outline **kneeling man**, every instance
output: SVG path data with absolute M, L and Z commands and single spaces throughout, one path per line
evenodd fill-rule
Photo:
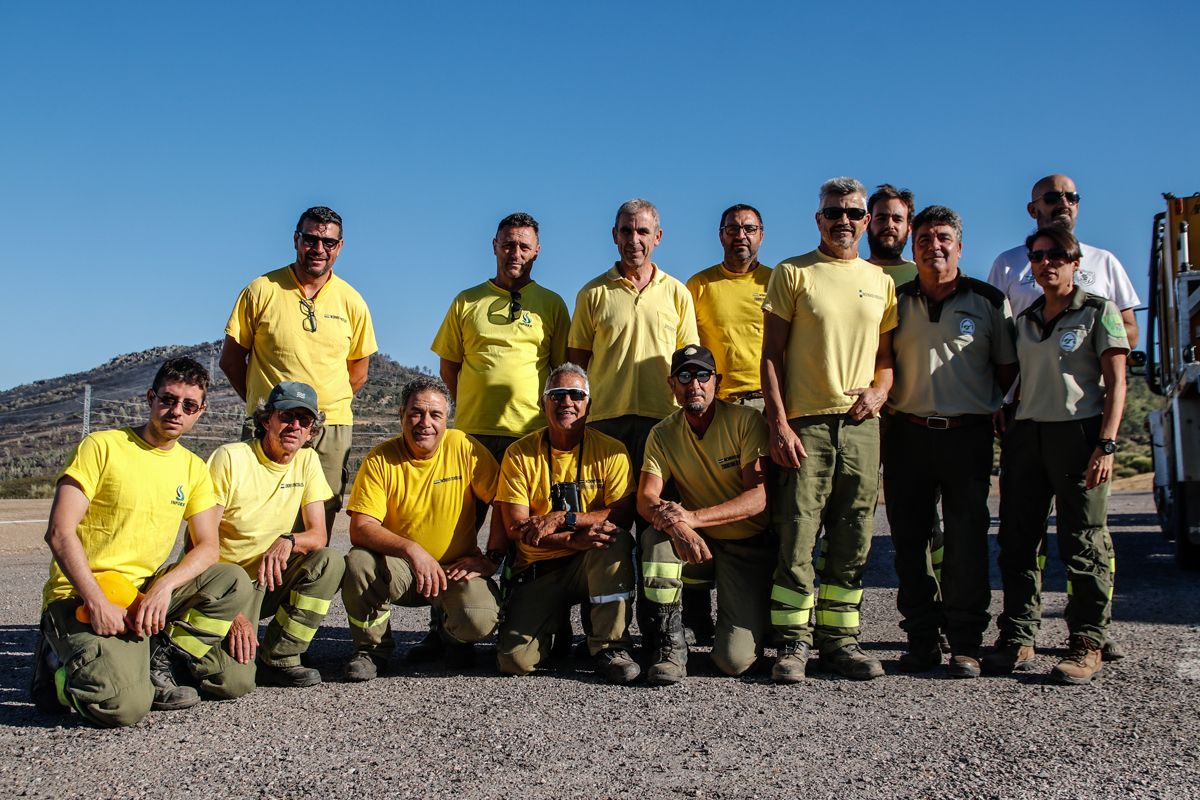
M 586 371 L 570 362 L 551 371 L 541 402 L 549 425 L 511 444 L 504 457 L 495 506 L 516 549 L 504 621 L 498 637 L 498 666 L 506 674 L 527 674 L 548 656 L 562 613 L 572 605 L 589 600 L 591 628 L 587 645 L 601 676 L 615 684 L 631 683 L 641 672 L 629 653 L 628 631 L 634 594 L 631 526 L 634 510 L 629 457 L 624 444 L 585 425 L 591 401 Z
M 251 689 L 256 684 L 303 687 L 321 683 L 320 672 L 301 664 L 301 657 L 316 634 L 342 581 L 344 556 L 327 545 L 324 503 L 333 496 L 315 450 L 307 446 L 322 426 L 315 389 L 302 382 L 282 382 L 273 387 L 264 405 L 253 413 L 255 439 L 221 446 L 209 458 L 209 468 L 220 513 L 220 561 L 241 566 L 254 583 L 255 591 L 247 609 L 236 617 L 228 638 L 228 649 L 238 663 L 231 671 Z M 257 641 L 258 620 L 271 617 L 261 648 Z M 299 513 L 304 521 L 304 531 L 291 533 Z

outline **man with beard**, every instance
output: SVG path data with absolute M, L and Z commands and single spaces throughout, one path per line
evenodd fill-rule
M 717 584 L 718 613 L 712 662 L 727 675 L 740 676 L 754 664 L 766 630 L 772 572 L 778 552 L 767 530 L 765 476 L 768 453 L 766 424 L 759 411 L 716 399 L 722 380 L 713 354 L 704 346 L 690 345 L 673 354 L 669 384 L 681 408 L 654 427 L 649 438 L 638 491 L 638 511 L 653 524 L 640 535 L 643 585 L 656 645 L 647 674 L 650 684 L 674 684 L 686 677 L 687 647 L 683 632 L 680 604 L 682 587 L 700 578 Z M 672 481 L 680 493 L 682 503 L 662 499 L 663 487 Z
M 316 207 L 306 210 L 299 218 L 293 238 L 296 257 L 293 263 L 257 278 L 240 293 L 227 323 L 220 365 L 236 392 L 246 401 L 242 440 L 254 438 L 253 413 L 276 384 L 286 380 L 306 382 L 317 391 L 326 420 L 321 433 L 312 443 L 334 496 L 325 505 L 327 534 L 332 532 L 333 520 L 340 508 L 348 477 L 347 464 L 351 446 L 353 417 L 351 407 L 353 396 L 366 383 L 370 356 L 377 348 L 370 313 L 360 294 L 332 271 L 343 246 L 342 218 L 330 208 Z
M 911 221 L 914 210 L 914 197 L 912 192 L 906 189 L 899 189 L 890 184 L 880 184 L 868 200 L 868 209 L 872 217 L 866 233 L 870 252 L 869 262 L 882 268 L 893 280 L 897 288 L 917 277 L 916 262 L 903 259 L 903 253 L 909 238 Z
M 815 216 L 821 239 L 817 250 L 783 261 L 772 274 L 766 299 L 762 375 L 772 459 L 780 468 L 772 493 L 772 518 L 781 542 L 772 591 L 771 621 L 781 649 L 771 676 L 779 683 L 803 681 L 810 646 L 818 645 L 822 663 L 851 679 L 868 680 L 884 674 L 879 661 L 863 652 L 857 641 L 861 632 L 862 575 L 870 547 L 879 471 L 879 414 L 892 384 L 892 330 L 896 325 L 895 285 L 881 270 L 858 257 L 858 243 L 870 220 L 866 207 L 866 190 L 858 180 L 842 177 L 824 182 L 819 193 L 820 205 Z M 827 545 L 820 569 L 820 590 L 814 597 L 813 547 L 823 523 Z

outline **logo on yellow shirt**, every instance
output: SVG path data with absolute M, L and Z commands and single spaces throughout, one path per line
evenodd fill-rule
M 886 299 L 881 295 L 869 292 L 863 290 L 859 290 L 859 298 L 869 298 L 876 299 L 882 301 Z
M 718 458 L 717 461 L 718 466 L 724 469 L 735 468 L 739 466 L 739 459 L 736 454 Z
M 186 497 L 182 485 L 178 485 L 176 491 L 175 498 L 171 503 L 177 506 L 185 506 L 186 502 Z
M 280 490 L 286 489 L 303 488 L 305 484 L 302 482 L 295 482 L 291 483 L 285 483 L 280 485 Z
M 532 320 L 528 311 L 523 311 L 520 323 L 523 326 L 530 327 L 534 326 Z
M 458 481 L 462 481 L 462 475 L 455 475 L 442 478 L 436 479 L 432 482 L 432 485 L 436 485 L 449 482 Z

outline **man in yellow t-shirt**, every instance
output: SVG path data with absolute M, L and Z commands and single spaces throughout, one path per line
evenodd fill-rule
M 628 628 L 634 595 L 633 540 L 628 529 L 632 521 L 634 504 L 628 456 L 623 444 L 586 425 L 591 399 L 586 371 L 569 362 L 552 371 L 543 394 L 543 407 L 549 426 L 524 437 L 508 449 L 502 466 L 494 513 L 501 514 L 505 531 L 517 549 L 497 649 L 498 667 L 506 674 L 529 674 L 551 654 L 552 637 L 563 634 L 557 623 L 562 613 L 572 605 L 589 599 L 591 627 L 587 644 L 598 670 L 610 683 L 627 684 L 636 679 L 641 671 L 629 654 Z
M 867 261 L 880 267 L 893 281 L 897 288 L 917 278 L 916 262 L 904 259 L 903 254 L 910 235 L 912 218 L 914 213 L 914 194 L 910 191 L 886 183 L 878 186 L 868 199 L 867 208 L 871 216 L 866 232 L 870 255 Z
M 771 622 L 781 646 L 772 676 L 779 683 L 803 681 L 810 646 L 817 644 L 824 664 L 847 678 L 866 680 L 884 675 L 879 661 L 863 652 L 858 644 L 863 571 L 869 551 L 878 492 L 880 411 L 892 384 L 891 333 L 898 321 L 894 282 L 877 267 L 858 258 L 858 243 L 869 222 L 865 186 L 851 178 L 834 178 L 822 184 L 816 220 L 821 239 L 817 250 L 782 262 L 771 276 L 765 310 L 762 376 L 772 459 L 781 469 L 771 497 L 781 552 L 772 590 Z M 822 523 L 825 527 L 820 569 L 821 587 L 814 599 L 813 547 Z
M 295 687 L 311 686 L 321 682 L 320 672 L 301 664 L 301 657 L 316 634 L 341 583 L 345 559 L 339 551 L 326 547 L 324 504 L 331 494 L 315 452 L 307 446 L 321 425 L 316 392 L 307 383 L 282 382 L 273 388 L 263 407 L 254 413 L 255 440 L 221 446 L 209 458 L 209 468 L 221 517 L 220 528 L 221 561 L 242 567 L 254 583 L 255 592 L 247 609 L 236 617 L 228 638 L 228 648 L 238 665 L 232 671 L 248 683 Z M 260 649 L 257 640 L 258 620 L 271 617 Z M 297 515 L 301 515 L 306 528 L 292 534 Z
M 476 437 L 499 463 L 507 446 L 541 426 L 539 395 L 550 370 L 565 360 L 570 318 L 562 297 L 532 281 L 531 269 L 540 251 L 538 222 L 528 213 L 512 213 L 500 221 L 492 246 L 496 261 L 496 276 L 456 295 L 430 348 L 440 357 L 439 372 L 456 403 L 455 427 Z
M 301 214 L 293 239 L 296 255 L 295 262 L 254 279 L 239 295 L 226 325 L 220 366 L 239 395 L 246 401 L 242 440 L 253 439 L 252 413 L 280 381 L 302 381 L 317 390 L 325 420 L 320 434 L 311 445 L 317 453 L 334 496 L 326 503 L 326 530 L 330 533 L 348 481 L 347 463 L 352 442 L 352 397 L 367 382 L 369 357 L 377 348 L 371 316 L 362 296 L 332 270 L 343 248 L 342 217 L 327 207 L 313 207 Z
M 219 644 L 251 592 L 244 570 L 218 562 L 218 513 L 214 508 L 212 484 L 202 461 L 176 442 L 190 431 L 204 409 L 209 375 L 193 358 L 170 359 L 160 367 L 146 396 L 150 414 L 144 426 L 92 433 L 77 446 L 58 479 L 46 536 L 53 558 L 45 587 L 31 692 L 35 706 L 47 713 L 65 713 L 72 708 L 92 724 L 107 727 L 134 725 L 152 709 L 171 710 L 193 706 L 201 700 L 195 688 L 175 684 L 171 661 L 184 661 L 206 693 L 226 700 L 243 693 L 225 672 L 230 661 Z M 183 519 L 187 520 L 192 543 L 178 563 L 164 571 Z M 120 584 L 145 593 L 117 604 L 100 584 Z
M 638 511 L 654 525 L 641 533 L 642 576 L 654 644 L 647 680 L 654 685 L 676 684 L 686 676 L 687 650 L 680 604 L 683 585 L 700 580 L 717 582 L 718 618 L 711 659 L 726 675 L 741 675 L 754 664 L 766 630 L 771 578 L 778 550 L 767 532 L 765 476 L 767 451 L 766 423 L 758 410 L 716 399 L 721 380 L 713 353 L 703 346 L 690 345 L 674 353 L 669 384 L 681 409 L 654 427 L 649 438 L 638 491 Z M 663 500 L 666 483 L 674 482 L 682 501 Z
M 360 465 L 349 504 L 351 548 L 346 560 L 343 595 L 355 651 L 344 672 L 348 681 L 366 681 L 385 671 L 394 646 L 389 621 L 391 604 L 414 607 L 432 605 L 438 616 L 435 633 L 452 665 L 464 666 L 472 660 L 473 644 L 492 634 L 499 618 L 498 593 L 491 580 L 503 555 L 480 553 L 476 536 L 487 506 L 494 498 L 498 467 L 488 450 L 463 432 L 446 428 L 452 405 L 447 387 L 438 379 L 422 377 L 409 382 L 401 391 L 402 435 L 375 447 Z
M 657 207 L 643 199 L 632 199 L 619 207 L 611 234 L 621 257 L 611 269 L 587 283 L 578 293 L 570 331 L 567 359 L 590 372 L 596 400 L 591 412 L 592 427 L 624 443 L 635 467 L 640 467 L 646 438 L 654 424 L 675 410 L 675 404 L 665 384 L 671 355 L 678 348 L 699 341 L 692 297 L 681 282 L 663 272 L 650 258 L 663 236 Z

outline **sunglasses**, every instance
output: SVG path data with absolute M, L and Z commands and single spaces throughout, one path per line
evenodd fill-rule
M 315 423 L 315 417 L 309 413 L 292 410 L 282 410 L 278 412 L 279 414 L 279 420 L 285 425 L 289 425 L 296 421 L 302 429 L 308 429 Z
M 302 323 L 302 327 L 306 332 L 315 333 L 317 326 L 317 322 L 314 305 L 311 300 L 303 299 L 299 301 L 302 311 L 306 316 Z
M 762 226 L 753 224 L 743 225 L 730 224 L 721 226 L 720 231 L 731 237 L 736 237 L 743 231 L 748 235 L 753 235 L 764 229 Z
M 555 388 L 544 391 L 544 396 L 550 398 L 555 401 L 560 402 L 568 398 L 572 401 L 576 402 L 580 402 L 587 398 L 588 394 L 584 390 L 571 388 Z
M 158 401 L 164 408 L 173 409 L 178 405 L 185 415 L 191 416 L 196 414 L 203 408 L 203 404 L 197 402 L 191 399 L 181 399 L 169 394 L 161 394 L 151 389 L 151 393 L 156 397 Z
M 1076 192 L 1067 192 L 1052 190 L 1044 193 L 1039 199 L 1049 204 L 1056 204 L 1064 199 L 1070 205 L 1077 205 L 1080 200 L 1080 195 Z
M 1063 248 L 1053 248 L 1049 249 L 1041 249 L 1031 250 L 1028 252 L 1030 263 L 1040 263 L 1044 261 L 1052 261 L 1063 262 L 1075 260 L 1076 259 Z
M 864 208 L 850 207 L 825 207 L 820 210 L 820 214 L 827 220 L 832 221 L 838 221 L 844 216 L 848 217 L 851 221 L 859 221 L 865 218 L 867 212 Z
M 698 370 L 694 372 L 686 370 L 682 370 L 673 376 L 682 384 L 687 385 L 696 380 L 703 384 L 708 382 L 715 373 L 711 370 Z
M 520 303 L 521 295 L 520 291 L 510 291 L 510 321 L 516 321 L 521 313 L 522 307 Z
M 342 241 L 336 238 L 322 237 L 297 231 L 300 237 L 301 244 L 307 249 L 315 249 L 319 244 L 323 244 L 326 251 L 330 251 L 337 247 Z

